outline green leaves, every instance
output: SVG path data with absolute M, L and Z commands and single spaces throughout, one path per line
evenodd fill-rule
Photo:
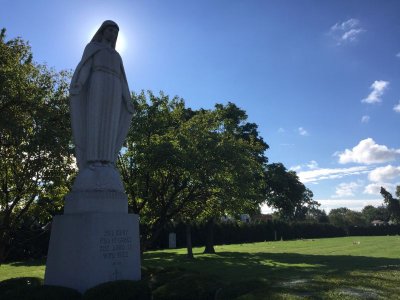
M 267 190 L 267 203 L 268 205 L 277 209 L 281 218 L 289 220 L 301 220 L 305 219 L 308 212 L 318 207 L 319 203 L 313 200 L 312 201 L 313 193 L 301 183 L 295 171 L 287 171 L 282 163 L 274 163 L 267 166 L 266 174 Z
M 380 192 L 384 199 L 384 203 L 387 205 L 388 213 L 389 211 L 391 221 L 395 223 L 400 223 L 400 200 L 395 198 L 387 191 L 382 186 Z M 400 192 L 400 186 L 396 186 L 396 196 L 400 197 L 399 196 Z
M 2 250 L 10 236 L 16 230 L 21 219 L 28 215 L 34 219 L 45 221 L 49 219 L 49 214 L 55 210 L 48 205 L 61 200 L 70 177 L 74 173 L 72 153 L 69 114 L 67 94 L 68 81 L 70 74 L 66 72 L 57 73 L 33 62 L 31 50 L 29 44 L 18 37 L 5 42 L 5 32 L 3 29 L 0 40 L 0 112 L 2 117 L 0 121 L 0 211 L 0 260 L 2 255 Z M 33 209 L 41 203 L 42 198 L 51 199 L 44 210 Z
M 264 201 L 265 184 L 263 171 L 266 158 L 263 153 L 269 146 L 258 136 L 257 125 L 246 122 L 246 113 L 231 103 L 225 105 L 217 104 L 213 110 L 193 110 L 186 108 L 183 99 L 176 97 L 171 99 L 162 93 L 157 97 L 151 92 L 132 95 L 136 110 L 128 137 L 125 152 L 120 156 L 119 165 L 126 189 L 129 195 L 131 211 L 141 214 L 141 222 L 149 224 L 153 235 L 163 226 L 172 220 L 191 221 L 201 220 L 226 214 L 237 214 L 257 209 L 260 203 Z

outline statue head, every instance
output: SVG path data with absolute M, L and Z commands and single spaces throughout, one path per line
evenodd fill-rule
M 91 41 L 92 42 L 102 42 L 103 40 L 104 39 L 110 42 L 113 49 L 114 48 L 115 49 L 118 33 L 119 29 L 118 24 L 113 21 L 109 20 L 105 20 L 102 24 L 93 37 Z

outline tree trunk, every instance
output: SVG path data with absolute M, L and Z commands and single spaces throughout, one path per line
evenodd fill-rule
M 194 259 L 192 248 L 191 232 L 191 228 L 190 224 L 186 224 L 186 238 L 187 254 L 187 258 L 190 259 Z
M 3 262 L 4 263 L 6 257 L 5 252 L 6 254 L 6 248 L 4 244 L 0 242 L 0 266 Z
M 206 231 L 205 244 L 205 248 L 204 253 L 213 254 L 215 253 L 214 244 L 214 218 L 212 218 L 208 220 L 206 224 Z
M 0 235 L 0 265 L 5 262 L 6 259 L 8 255 L 10 246 L 9 242 L 9 238 L 7 233 L 4 233 Z

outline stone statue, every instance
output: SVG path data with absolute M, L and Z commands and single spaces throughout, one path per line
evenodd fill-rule
M 73 136 L 76 149 L 76 157 L 78 166 L 81 171 L 87 167 L 105 166 L 114 164 L 128 132 L 134 108 L 130 100 L 130 93 L 121 57 L 115 49 L 119 28 L 115 22 L 108 20 L 103 23 L 85 49 L 82 58 L 73 75 L 70 88 L 70 99 L 71 119 Z
M 101 26 L 85 49 L 82 58 L 75 71 L 70 85 L 70 105 L 73 136 L 76 149 L 76 157 L 79 171 L 71 190 L 65 197 L 64 214 L 53 217 L 44 284 L 69 287 L 82 292 L 96 285 L 113 280 L 141 280 L 139 225 L 139 216 L 128 213 L 128 199 L 125 193 L 120 175 L 114 164 L 129 129 L 133 112 L 128 85 L 121 58 L 115 50 L 116 41 L 119 29 L 114 21 L 105 21 Z
M 126 196 L 119 172 L 114 166 L 129 129 L 134 109 L 131 100 L 130 93 L 121 57 L 115 49 L 119 28 L 115 22 L 108 20 L 102 24 L 85 49 L 81 60 L 77 66 L 71 81 L 70 90 L 70 109 L 73 138 L 75 146 L 76 158 L 79 171 L 72 187 L 72 191 L 66 198 L 65 213 L 74 213 L 82 210 L 89 211 L 105 211 L 114 210 L 123 211 L 127 210 L 127 203 Z

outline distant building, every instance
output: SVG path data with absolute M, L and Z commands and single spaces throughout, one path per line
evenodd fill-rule
M 233 222 L 235 221 L 234 218 L 233 218 L 229 216 L 222 216 L 221 218 L 221 222 L 227 223 L 229 222 Z
M 384 221 L 380 220 L 374 220 L 370 223 L 374 226 L 380 226 L 388 224 Z
M 240 220 L 245 223 L 250 223 L 250 215 L 248 214 L 241 214 L 240 216 Z
M 272 221 L 273 218 L 271 214 L 258 214 L 260 215 L 256 215 L 252 217 L 253 222 L 265 222 Z

